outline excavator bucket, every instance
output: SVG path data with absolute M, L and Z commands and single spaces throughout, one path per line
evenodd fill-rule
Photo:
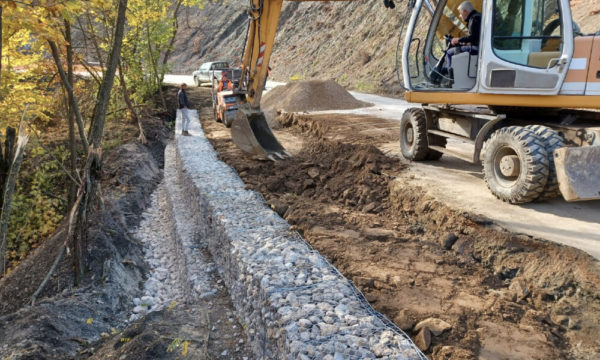
M 576 201 L 600 199 L 600 167 L 596 165 L 600 163 L 600 146 L 587 146 L 583 147 L 566 147 L 560 148 L 554 151 L 554 158 L 560 190 L 566 201 Z
M 231 128 L 232 141 L 243 151 L 260 159 L 268 159 L 274 161 L 278 159 L 284 159 L 291 156 L 276 139 L 267 123 L 264 113 L 258 110 L 254 110 L 247 106 L 241 106 L 236 113 Z

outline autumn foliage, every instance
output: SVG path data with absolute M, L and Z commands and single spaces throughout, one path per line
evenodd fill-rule
M 201 7 L 204 0 L 2 0 L 0 4 L 1 33 L 0 76 L 0 131 L 9 126 L 17 128 L 23 117 L 32 139 L 28 145 L 12 206 L 6 253 L 10 262 L 18 261 L 52 233 L 82 195 L 82 180 L 92 152 L 97 156 L 101 154 L 96 147 L 106 139 L 112 148 L 123 137 L 104 132 L 106 118 L 107 128 L 114 128 L 112 121 L 118 124 L 139 123 L 132 128 L 139 130 L 140 142 L 145 140 L 139 116 L 149 97 L 161 91 L 164 75 L 168 70 L 168 61 L 177 31 L 177 13 L 186 7 Z M 118 43 L 120 53 L 114 83 L 105 77 L 110 76 L 111 52 Z M 118 34 L 119 8 L 126 6 L 122 43 L 115 41 Z M 107 106 L 99 108 L 107 86 L 110 86 Z

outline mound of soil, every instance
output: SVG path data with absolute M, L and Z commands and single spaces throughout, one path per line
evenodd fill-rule
M 318 80 L 312 80 L 308 81 L 299 81 L 276 87 L 265 94 L 261 102 L 261 106 L 266 109 L 283 110 L 287 112 L 295 112 L 327 110 L 353 109 L 367 106 L 370 104 L 355 99 L 350 93 L 337 83 L 331 80 L 324 81 Z
M 385 156 L 375 146 L 356 146 L 336 142 L 310 141 L 302 153 L 284 162 L 251 164 L 239 167 L 240 176 L 247 179 L 247 184 L 258 191 L 283 197 L 273 208 L 283 216 L 292 216 L 293 210 L 286 214 L 288 207 L 298 196 L 318 202 L 328 202 L 333 201 L 341 205 L 351 206 L 366 212 L 377 213 L 384 209 L 389 192 L 387 184 L 392 174 L 398 173 L 400 167 L 397 162 Z

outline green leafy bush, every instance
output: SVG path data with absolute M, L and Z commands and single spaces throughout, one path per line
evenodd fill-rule
M 31 249 L 36 247 L 40 242 L 52 234 L 62 219 L 67 207 L 68 189 L 68 179 L 60 166 L 59 162 L 65 163 L 69 154 L 68 150 L 63 146 L 56 147 L 49 154 L 40 146 L 34 142 L 27 152 L 26 166 L 22 167 L 17 184 L 17 188 L 11 206 L 11 210 L 8 237 L 8 246 L 9 260 L 14 261 L 23 258 Z

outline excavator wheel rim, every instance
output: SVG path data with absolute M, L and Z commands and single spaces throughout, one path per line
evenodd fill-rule
M 489 189 L 497 198 L 510 203 L 517 204 L 531 202 L 538 198 L 542 192 L 548 180 L 549 166 L 548 154 L 541 139 L 531 130 L 518 126 L 509 126 L 495 131 L 487 142 L 483 166 L 484 178 Z M 513 179 L 509 179 L 503 176 L 499 168 L 499 161 L 504 156 L 514 156 L 518 156 L 520 171 L 518 176 Z

